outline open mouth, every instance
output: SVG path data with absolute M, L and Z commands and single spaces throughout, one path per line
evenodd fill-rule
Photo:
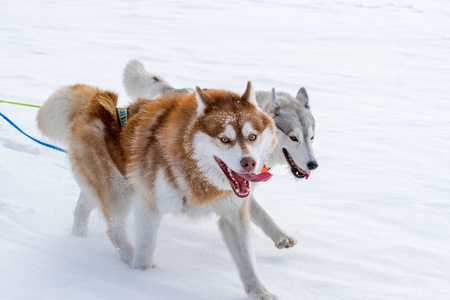
M 309 178 L 311 172 L 310 171 L 306 171 L 300 168 L 294 161 L 287 150 L 284 148 L 283 147 L 283 152 L 288 163 L 290 165 L 292 174 L 297 178 L 301 178 L 299 179 L 305 178 L 305 180 Z
M 238 173 L 234 171 L 225 164 L 222 160 L 215 156 L 213 156 L 228 180 L 234 193 L 240 198 L 244 198 L 248 196 L 250 192 L 250 182 L 260 182 L 269 180 L 272 176 L 272 174 L 268 172 L 264 172 L 259 174 L 249 173 Z

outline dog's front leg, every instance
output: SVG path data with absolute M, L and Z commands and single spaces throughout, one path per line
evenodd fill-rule
M 296 245 L 297 241 L 295 238 L 290 236 L 286 233 L 277 225 L 269 214 L 258 204 L 253 196 L 250 196 L 250 215 L 253 222 L 259 227 L 260 227 L 267 236 L 272 239 L 276 247 L 280 249 L 285 248 L 290 248 Z
M 230 212 L 225 215 L 222 215 L 219 221 L 219 226 L 226 244 L 239 271 L 241 279 L 244 285 L 245 291 L 254 299 L 262 300 L 277 299 L 277 297 L 269 292 L 267 290 L 261 282 L 258 275 L 256 267 L 254 254 L 250 244 L 249 234 L 250 228 L 250 220 L 248 214 L 248 208 L 244 204 L 240 211 L 238 210 Z
M 133 259 L 132 267 L 135 269 L 143 269 L 143 270 L 154 267 L 154 253 L 156 246 L 156 242 L 157 234 L 162 217 L 162 214 L 156 211 L 152 211 L 149 207 L 140 200 L 136 200 L 136 215 L 135 221 L 137 226 L 136 237 L 136 242 L 135 253 Z

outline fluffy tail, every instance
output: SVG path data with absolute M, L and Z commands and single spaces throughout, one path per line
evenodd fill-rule
M 56 91 L 50 96 L 39 110 L 36 118 L 38 127 L 43 134 L 56 141 L 65 143 L 71 126 L 74 116 L 85 106 L 90 98 L 99 91 L 97 88 L 85 85 L 74 85 L 63 87 Z
M 131 60 L 126 66 L 123 73 L 123 83 L 126 91 L 129 96 L 133 99 L 154 99 L 159 95 L 171 93 L 175 88 L 159 76 L 154 75 L 146 71 L 143 64 L 137 60 Z

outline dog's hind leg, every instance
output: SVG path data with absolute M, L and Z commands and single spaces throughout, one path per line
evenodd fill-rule
M 96 177 L 96 181 L 90 179 L 87 175 L 93 175 L 86 171 L 74 170 L 74 176 L 80 187 L 81 191 L 75 212 L 75 218 L 72 230 L 73 235 L 85 236 L 87 232 L 87 226 L 90 213 L 94 207 L 99 206 L 107 223 L 107 233 L 114 246 L 119 253 L 121 258 L 126 264 L 130 265 L 132 260 L 134 250 L 127 237 L 126 226 L 127 219 L 132 203 L 130 197 L 132 190 L 122 175 L 113 169 L 113 171 L 104 171 L 103 173 L 112 175 L 105 177 Z
M 114 199 L 116 203 L 111 207 L 109 211 L 105 211 L 105 208 L 103 208 L 106 221 L 107 221 L 107 233 L 114 246 L 119 253 L 121 258 L 127 265 L 131 265 L 134 250 L 132 244 L 129 242 L 126 229 L 127 218 L 131 207 L 131 201 L 124 195 L 117 195 Z
M 88 223 L 90 214 L 95 205 L 94 205 L 93 201 L 89 199 L 85 192 L 81 191 L 79 197 L 75 211 L 74 216 L 74 221 L 72 229 L 72 235 L 77 236 L 86 237 L 88 228 Z
M 254 223 L 263 230 L 264 233 L 274 242 L 276 247 L 280 249 L 285 248 L 290 248 L 296 245 L 297 241 L 295 238 L 290 236 L 286 233 L 277 225 L 269 214 L 256 202 L 255 198 L 252 195 L 250 198 L 250 215 L 253 222 Z
M 136 248 L 134 257 L 132 267 L 136 269 L 143 269 L 143 270 L 154 267 L 154 253 L 156 246 L 156 240 L 159 227 L 163 215 L 155 209 L 153 210 L 143 203 L 140 199 L 136 199 L 136 215 L 135 221 L 137 226 L 136 243 Z
M 277 297 L 269 292 L 267 290 L 261 282 L 257 273 L 254 254 L 250 244 L 250 222 L 248 214 L 248 209 L 244 204 L 240 211 L 238 210 L 228 213 L 220 218 L 219 223 L 219 227 L 222 233 L 225 242 L 239 271 L 241 279 L 244 285 L 245 291 L 254 299 L 264 300 L 277 299 Z

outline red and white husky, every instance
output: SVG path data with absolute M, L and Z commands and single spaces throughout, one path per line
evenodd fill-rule
M 37 119 L 39 129 L 50 138 L 66 141 L 73 171 L 81 190 L 75 213 L 73 235 L 86 236 L 88 220 L 91 210 L 96 206 L 100 207 L 107 223 L 109 237 L 125 263 L 137 269 L 146 269 L 152 267 L 158 227 L 164 214 L 177 212 L 197 216 L 213 212 L 220 216 L 219 227 L 229 250 L 238 268 L 246 292 L 255 299 L 276 299 L 266 289 L 259 279 L 249 239 L 250 220 L 249 213 L 249 197 L 253 182 L 267 180 L 271 174 L 258 172 L 270 155 L 276 143 L 274 121 L 258 108 L 250 81 L 243 96 L 220 90 L 202 90 L 197 87 L 196 93 L 191 95 L 173 94 L 152 101 L 138 100 L 129 105 L 129 119 L 122 128 L 116 115 L 117 95 L 91 86 L 79 85 L 64 87 L 52 94 L 39 111 Z M 134 198 L 136 205 L 137 240 L 134 248 L 128 239 L 125 225 L 132 203 Z

